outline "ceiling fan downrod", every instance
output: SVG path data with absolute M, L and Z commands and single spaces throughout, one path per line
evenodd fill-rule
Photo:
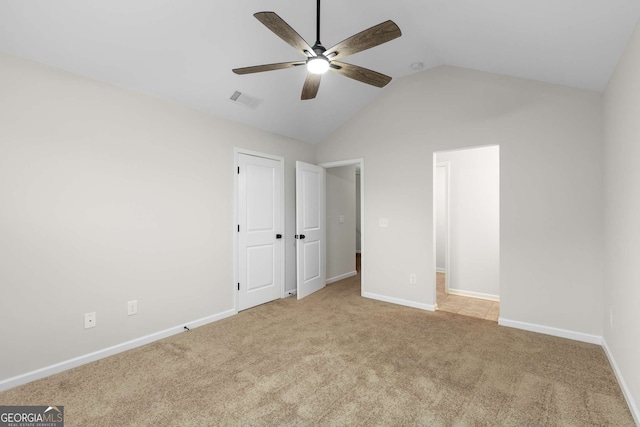
M 320 36 L 320 0 L 317 0 L 317 15 L 316 40 L 315 45 L 321 45 Z
M 312 49 L 317 56 L 321 56 L 326 50 L 326 49 L 322 44 L 320 40 L 320 0 L 317 0 L 317 16 L 316 37 L 316 41 Z

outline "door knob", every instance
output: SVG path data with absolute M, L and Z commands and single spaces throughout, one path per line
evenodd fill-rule
M 276 234 L 276 239 L 281 239 L 282 238 L 282 234 Z
M 304 234 L 298 235 L 296 233 L 295 238 L 298 239 L 305 239 L 306 236 Z

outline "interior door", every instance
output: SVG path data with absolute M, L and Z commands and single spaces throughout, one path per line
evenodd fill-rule
M 315 165 L 297 161 L 296 166 L 296 254 L 297 268 L 297 298 L 301 299 L 321 289 L 326 286 L 325 233 L 325 169 Z
M 242 310 L 277 299 L 281 296 L 283 275 L 282 266 L 282 193 L 281 180 L 283 175 L 281 161 L 244 154 L 238 154 L 238 247 L 239 251 L 238 262 L 238 293 L 238 309 Z

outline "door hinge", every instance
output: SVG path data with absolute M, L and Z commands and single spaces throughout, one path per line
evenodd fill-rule
M 237 285 L 238 291 L 240 290 L 240 285 L 239 281 Z
M 238 165 L 237 169 L 237 173 L 240 174 L 240 168 Z
M 240 231 L 240 226 L 238 223 L 237 230 L 239 233 Z

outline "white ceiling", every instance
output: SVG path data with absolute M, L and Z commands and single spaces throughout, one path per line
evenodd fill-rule
M 259 11 L 275 11 L 311 44 L 315 41 L 315 0 L 212 1 L 206 0 L 0 0 L 0 50 L 93 78 L 176 102 L 256 127 L 312 143 L 320 142 L 376 96 L 381 90 L 333 73 L 325 74 L 316 100 L 300 101 L 300 95 L 305 76 L 304 67 L 240 76 L 231 72 L 231 68 L 303 59 L 296 51 L 272 33 L 251 15 Z M 353 34 L 389 19 L 396 21 L 404 36 L 388 43 L 349 57 L 344 60 L 398 78 L 414 72 L 409 64 L 422 61 L 426 69 L 445 64 L 599 91 L 603 90 L 640 16 L 640 0 L 323 0 L 322 5 L 322 42 L 327 48 Z M 264 99 L 258 110 L 252 110 L 227 100 L 235 90 Z

